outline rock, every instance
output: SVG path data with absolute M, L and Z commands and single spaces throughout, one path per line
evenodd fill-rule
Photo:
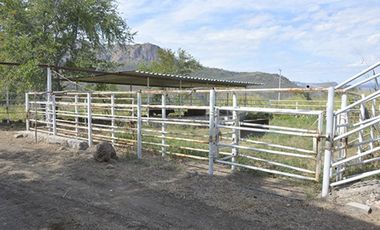
M 70 148 L 78 150 L 84 150 L 88 149 L 89 146 L 87 142 L 79 140 L 72 139 L 68 139 L 70 140 L 67 140 L 67 144 Z
M 106 142 L 102 141 L 104 142 L 100 142 L 97 146 L 96 144 L 96 150 L 94 154 L 94 158 L 96 161 L 103 162 L 109 162 L 111 158 L 113 159 L 117 159 L 116 151 L 110 143 Z
M 106 167 L 106 169 L 114 169 L 115 168 L 112 164 L 108 164 Z
M 19 134 L 15 134 L 14 137 L 18 139 L 18 138 L 22 138 L 25 136 L 21 133 L 17 133 Z
M 366 214 L 370 214 L 372 211 L 371 207 L 368 206 L 360 203 L 354 202 L 350 202 L 346 204 L 348 206 L 355 209 L 355 210 L 366 213 Z

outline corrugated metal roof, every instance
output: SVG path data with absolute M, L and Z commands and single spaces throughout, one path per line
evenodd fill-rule
M 262 85 L 259 83 L 250 82 L 216 79 L 177 75 L 157 73 L 141 71 L 127 71 L 121 72 L 107 73 L 71 79 L 70 80 L 81 82 L 114 84 L 127 85 L 152 86 L 150 87 L 184 88 L 205 87 L 246 87 L 250 85 Z

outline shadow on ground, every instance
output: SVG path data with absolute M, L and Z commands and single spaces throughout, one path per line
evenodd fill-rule
M 141 162 L 124 156 L 113 164 L 95 162 L 88 153 L 63 150 L 53 145 L 27 143 L 26 139 L 13 139 L 11 132 L 1 132 L 4 138 L 0 141 L 0 229 L 167 229 L 171 228 L 178 229 L 379 229 L 377 225 L 341 214 L 334 207 L 319 201 L 306 198 L 302 192 L 292 184 L 286 185 L 279 180 L 260 177 L 245 173 L 237 173 L 233 175 L 222 172 L 213 177 L 206 175 L 206 170 L 193 163 L 169 160 L 146 154 Z

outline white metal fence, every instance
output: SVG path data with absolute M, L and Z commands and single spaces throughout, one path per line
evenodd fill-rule
M 326 142 L 322 196 L 326 198 L 330 187 L 342 185 L 371 176 L 380 175 L 380 167 L 378 163 L 380 159 L 380 147 L 379 143 L 380 137 L 380 116 L 378 100 L 380 96 L 379 85 L 377 79 L 380 75 L 376 73 L 376 68 L 380 67 L 380 62 L 371 66 L 342 83 L 333 88 L 329 88 L 327 108 L 326 112 L 327 116 L 326 127 Z M 372 81 L 374 82 L 375 92 L 365 95 L 360 93 L 360 87 Z M 334 100 L 337 96 L 341 97 L 341 107 L 338 109 L 334 109 Z M 339 90 L 343 93 L 338 95 L 334 91 Z
M 160 152 L 163 156 L 168 155 L 209 161 L 209 173 L 213 174 L 213 162 L 230 165 L 233 171 L 238 167 L 245 168 L 302 179 L 318 181 L 320 172 L 320 158 L 322 134 L 323 116 L 323 110 L 309 110 L 240 106 L 243 97 L 242 90 L 187 90 L 165 91 L 156 91 L 130 92 L 57 92 L 47 95 L 43 93 L 26 93 L 27 129 L 62 136 L 87 140 L 89 145 L 104 140 L 111 142 L 116 146 L 127 147 L 136 152 L 138 158 L 142 158 L 142 149 Z M 304 120 L 306 127 L 294 127 L 295 124 L 271 124 L 269 119 L 263 123 L 259 123 L 255 120 L 243 119 L 250 114 L 265 113 L 268 117 L 279 116 L 289 116 L 292 120 L 296 119 Z M 227 92 L 232 98 L 231 103 L 221 103 L 218 98 L 225 98 Z M 244 91 L 262 91 L 253 89 Z M 302 141 L 284 141 L 285 139 Z
M 378 100 L 380 93 L 379 89 L 368 95 L 361 95 L 356 88 L 380 76 L 373 71 L 380 65 L 380 62 L 334 88 L 326 89 L 242 89 L 180 90 L 152 90 L 133 92 L 74 92 L 26 93 L 27 129 L 56 135 L 85 140 L 90 145 L 104 140 L 110 142 L 115 146 L 126 147 L 135 152 L 138 158 L 143 157 L 143 151 L 155 151 L 165 156 L 185 157 L 208 161 L 208 172 L 213 175 L 214 163 L 229 165 L 232 171 L 238 168 L 243 168 L 301 179 L 318 181 L 320 177 L 323 157 L 323 177 L 322 196 L 326 197 L 330 188 L 373 175 L 380 174 L 379 164 L 380 116 Z M 320 98 L 327 98 L 327 107 L 322 109 L 320 103 L 326 101 L 320 99 L 297 103 L 293 106 L 287 106 L 295 100 L 253 103 L 248 94 L 285 92 L 289 94 L 317 93 Z M 265 114 L 266 119 L 257 119 L 257 114 Z M 373 75 L 364 77 L 371 70 Z M 320 156 L 324 149 L 324 156 Z

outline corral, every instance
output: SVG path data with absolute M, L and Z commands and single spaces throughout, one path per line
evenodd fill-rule
M 379 62 L 333 88 L 282 88 L 278 89 L 244 88 L 181 89 L 175 90 L 145 89 L 147 90 L 116 92 L 60 92 L 52 91 L 48 83 L 48 92 L 32 92 L 26 94 L 27 130 L 75 138 L 87 141 L 90 146 L 102 140 L 110 141 L 114 146 L 125 147 L 136 153 L 138 159 L 142 158 L 144 148 L 160 152 L 162 156 L 169 155 L 208 161 L 208 173 L 212 176 L 214 163 L 230 165 L 232 171 L 239 167 L 306 180 L 320 181 L 322 164 L 323 174 L 322 197 L 327 197 L 329 188 L 380 173 L 377 167 L 378 156 L 379 122 L 377 99 L 380 94 L 380 90 L 367 95 L 357 93 L 356 88 L 379 77 L 379 73 L 367 78 L 367 73 L 374 71 L 380 64 Z M 194 83 L 208 81 L 204 79 L 193 79 L 180 76 L 125 72 L 112 75 L 111 83 L 135 81 L 139 76 L 148 87 L 151 81 L 156 87 L 162 79 L 163 85 L 173 86 L 174 81 L 180 81 L 179 85 L 186 85 L 187 81 Z M 257 104 L 250 103 L 252 97 L 269 98 L 271 93 L 302 94 L 307 94 L 307 103 L 312 97 L 326 99 L 327 108 L 315 107 L 311 104 L 296 104 L 296 108 L 283 108 L 271 101 Z M 105 82 L 105 74 L 99 76 L 80 78 L 75 81 L 94 82 Z M 240 82 L 212 81 L 217 85 L 244 85 Z M 48 67 L 48 82 L 51 82 L 51 73 Z M 334 178 L 335 182 L 330 183 L 330 179 Z M 339 100 L 337 105 L 333 100 Z M 365 172 L 356 173 L 361 170 Z
M 327 198 L 330 192 L 346 184 L 379 174 L 379 106 L 376 100 L 380 94 L 378 90 L 363 96 L 357 88 L 369 81 L 376 80 L 379 75 L 367 76 L 380 66 L 379 62 L 334 88 L 287 88 L 273 89 L 224 87 L 179 89 L 141 89 L 133 91 L 96 92 L 84 91 L 53 91 L 49 86 L 47 92 L 30 92 L 25 94 L 26 129 L 37 138 L 42 135 L 58 136 L 85 141 L 90 147 L 103 140 L 113 143 L 126 158 L 134 161 L 126 167 L 133 167 L 126 174 L 135 173 L 133 183 L 142 183 L 144 177 L 151 183 L 166 187 L 169 183 L 161 183 L 160 179 L 175 184 L 179 181 L 193 180 L 186 173 L 196 173 L 196 180 L 204 180 L 203 188 L 196 187 L 195 190 L 209 188 L 207 183 L 214 183 L 219 187 L 202 195 L 197 195 L 191 199 L 207 199 L 216 194 L 207 204 L 231 213 L 231 206 L 225 207 L 213 202 L 219 199 L 228 199 L 215 191 L 222 191 L 223 183 L 231 183 L 231 188 L 237 186 L 252 189 L 266 185 L 269 174 L 280 175 L 275 180 L 281 191 L 280 197 L 287 197 L 285 201 L 304 199 L 294 195 L 303 193 L 290 188 L 288 177 L 308 181 L 295 187 L 322 187 L 321 196 Z M 185 169 L 185 176 L 180 179 L 172 174 L 178 173 L 177 168 L 167 175 L 160 169 L 173 167 L 176 163 L 168 163 L 168 157 L 183 158 L 191 158 L 189 169 Z M 80 157 L 87 160 L 80 164 L 68 163 L 73 175 L 87 173 L 88 155 L 79 153 Z M 334 213 L 335 216 L 348 226 L 362 226 L 363 222 L 352 222 Z M 101 178 L 86 179 L 98 184 L 108 175 L 106 170 L 104 175 L 93 174 Z M 243 217 L 240 227 L 248 228 L 252 217 Z M 110 185 L 122 190 L 122 178 L 116 176 L 119 184 Z M 268 177 L 258 177 L 244 172 L 252 171 Z M 260 226 L 275 227 L 278 222 L 271 226 L 267 219 Z M 140 222 L 135 227 L 147 226 L 144 221 L 135 216 Z M 242 218 L 244 209 L 236 208 L 237 215 Z M 285 100 L 275 100 L 277 93 L 282 93 Z M 149 178 L 143 171 L 150 170 L 155 176 Z M 210 220 L 207 226 L 215 226 L 216 220 Z M 91 167 L 102 170 L 101 166 L 91 163 Z M 32 181 L 38 180 L 32 175 L 25 175 Z M 264 181 L 253 184 L 246 180 L 257 180 Z M 169 227 L 157 219 L 160 227 Z M 246 209 L 255 212 L 260 210 L 256 207 Z M 3 172 L 14 174 L 11 170 L 3 168 Z M 260 192 L 274 193 L 271 188 Z M 273 199 L 272 195 L 265 196 L 267 201 Z M 365 221 L 379 222 L 371 217 Z M 123 165 L 118 163 L 116 167 L 120 171 Z M 258 196 L 249 191 L 246 196 Z M 201 227 L 192 224 L 181 227 Z M 232 196 L 242 197 L 231 190 Z M 194 185 L 183 181 L 185 187 Z M 8 162 L 11 154 L 4 154 Z M 229 179 L 220 179 L 221 173 Z M 64 192 L 63 199 L 68 195 L 69 190 Z M 49 69 L 49 81 L 51 86 L 51 73 Z M 169 188 L 171 194 L 179 194 Z M 87 193 L 88 197 L 81 199 L 94 199 Z M 301 202 L 297 207 L 309 204 Z M 298 97 L 307 98 L 302 100 L 294 100 Z M 85 167 L 77 172 L 76 167 Z M 75 223 L 65 219 L 69 225 Z M 366 228 L 377 228 L 369 224 Z M 308 195 L 317 196 L 314 191 Z M 243 204 L 241 200 L 233 205 Z M 206 177 L 206 173 L 216 178 Z M 138 186 L 129 189 L 142 189 Z M 310 213 L 319 212 L 318 208 Z M 285 196 L 283 191 L 290 191 Z M 200 204 L 195 209 L 204 207 Z M 338 220 L 329 219 L 330 223 Z M 115 166 L 107 166 L 114 170 Z M 90 223 L 98 223 L 92 219 Z M 232 219 L 225 222 L 233 223 Z M 181 226 L 176 221 L 175 226 Z M 122 222 L 123 217 L 117 218 Z M 290 223 L 289 227 L 296 227 Z

